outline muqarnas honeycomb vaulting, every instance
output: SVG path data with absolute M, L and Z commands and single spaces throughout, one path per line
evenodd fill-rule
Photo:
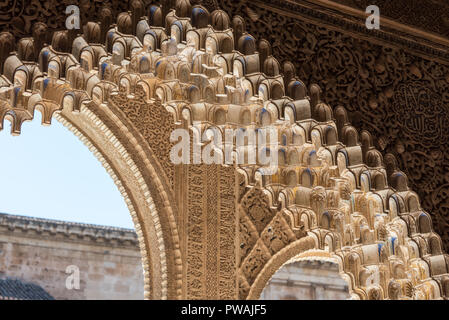
M 10 120 L 13 134 L 20 134 L 23 121 L 32 120 L 36 109 L 42 113 L 42 121 L 49 125 L 53 116 L 79 137 L 99 159 L 114 180 L 125 199 L 135 223 L 141 249 L 145 276 L 146 297 L 158 299 L 257 299 L 274 273 L 292 259 L 323 257 L 338 263 L 340 273 L 348 283 L 351 297 L 355 299 L 440 299 L 449 296 L 448 256 L 443 252 L 441 238 L 433 231 L 431 216 L 421 208 L 418 195 L 409 189 L 407 176 L 401 171 L 394 155 L 383 156 L 375 147 L 372 135 L 351 125 L 346 109 L 341 106 L 333 108 L 327 104 L 318 85 L 304 83 L 298 76 L 294 62 L 279 62 L 272 54 L 270 41 L 256 38 L 247 32 L 245 19 L 239 15 L 231 17 L 224 11 L 184 0 L 171 1 L 155 4 L 135 0 L 129 3 L 129 11 L 114 16 L 112 8 L 104 7 L 98 13 L 98 21 L 85 22 L 81 35 L 75 30 L 53 31 L 50 45 L 46 44 L 49 29 L 39 21 L 32 28 L 32 37 L 20 38 L 17 42 L 12 34 L 5 32 L 0 35 L 3 74 L 0 79 L 0 120 Z M 174 165 L 170 160 L 170 133 L 178 127 L 193 131 L 236 129 L 256 131 L 267 127 L 276 129 L 279 139 L 271 142 L 270 152 L 278 152 L 279 168 L 273 175 L 260 174 L 267 168 L 259 162 L 227 165 L 189 164 Z M 245 160 L 252 151 L 250 144 L 234 148 L 235 154 L 243 154 Z

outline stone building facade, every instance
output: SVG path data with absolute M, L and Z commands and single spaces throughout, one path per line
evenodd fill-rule
M 334 262 L 324 259 L 306 259 L 308 260 L 293 261 L 288 263 L 279 269 L 270 280 L 261 295 L 261 299 L 266 300 L 344 300 L 350 298 L 348 287 L 348 283 L 340 276 L 338 265 Z
M 16 279 L 39 285 L 55 299 L 143 299 L 144 295 L 141 257 L 137 243 L 137 236 L 133 230 L 92 225 L 26 217 L 4 214 L 0 214 L 0 279 Z M 75 268 L 79 268 L 79 290 L 74 284 L 71 277 L 75 276 Z M 66 287 L 68 281 L 71 289 Z

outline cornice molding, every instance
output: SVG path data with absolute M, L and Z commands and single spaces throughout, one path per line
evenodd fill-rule
M 283 15 L 293 17 L 311 23 L 324 26 L 331 29 L 346 33 L 371 42 L 379 44 L 402 48 L 405 50 L 413 52 L 416 56 L 430 58 L 445 64 L 449 64 L 449 39 L 423 30 L 400 23 L 388 18 L 381 16 L 381 30 L 368 30 L 365 25 L 367 15 L 364 11 L 340 4 L 335 3 L 328 0 L 309 0 L 305 1 L 293 0 L 255 0 L 250 3 L 263 8 L 269 9 Z
M 94 243 L 100 242 L 105 243 L 109 243 L 115 240 L 119 246 L 128 246 L 138 248 L 138 241 L 136 233 L 131 229 L 120 228 L 90 224 L 78 223 L 55 220 L 0 213 L 0 227 L 5 227 L 11 231 L 18 229 L 28 234 L 32 234 L 35 237 L 34 233 L 41 234 L 47 232 L 53 235 L 62 235 L 73 240 Z

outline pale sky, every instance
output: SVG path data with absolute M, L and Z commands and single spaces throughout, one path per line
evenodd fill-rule
M 42 126 L 40 113 L 36 112 L 34 121 L 23 123 L 21 135 L 13 137 L 10 133 L 10 121 L 4 120 L 5 128 L 0 133 L 0 212 L 21 215 L 69 221 L 129 228 L 134 228 L 129 212 L 122 197 L 113 181 L 101 164 L 82 142 L 72 133 L 54 118 L 51 126 Z

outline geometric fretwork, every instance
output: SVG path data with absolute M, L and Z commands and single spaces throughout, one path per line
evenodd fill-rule
M 54 32 L 51 45 L 45 45 L 41 38 L 43 24 L 35 25 L 34 38 L 23 38 L 15 46 L 13 37 L 5 32 L 1 36 L 3 53 L 18 50 L 4 60 L 0 84 L 0 125 L 6 119 L 11 121 L 13 134 L 20 134 L 23 121 L 33 120 L 35 108 L 42 112 L 43 122 L 49 124 L 55 112 L 96 152 L 125 196 L 135 221 L 142 248 L 147 298 L 172 298 L 257 299 L 269 279 L 284 263 L 295 257 L 322 256 L 338 261 L 340 273 L 348 282 L 351 296 L 355 299 L 440 299 L 449 296 L 449 257 L 442 250 L 441 239 L 433 230 L 429 214 L 423 211 L 416 193 L 408 188 L 406 175 L 397 168 L 396 159 L 382 156 L 374 147 L 370 132 L 359 132 L 350 124 L 344 107 L 333 109 L 320 99 L 320 88 L 313 84 L 308 88 L 297 77 L 292 63 L 280 64 L 272 54 L 268 41 L 258 41 L 246 32 L 244 20 L 238 16 L 231 18 L 221 9 L 210 13 L 200 5 L 192 6 L 188 0 L 177 0 L 172 11 L 157 5 L 145 6 L 137 0 L 131 3 L 131 11 L 118 14 L 117 23 L 109 28 L 92 21 L 85 25 L 83 34 L 76 37 L 69 31 Z M 272 142 L 272 152 L 279 152 L 279 168 L 271 175 L 260 174 L 268 168 L 260 163 L 220 165 L 196 164 L 173 165 L 170 161 L 170 133 L 177 128 L 185 128 L 193 132 L 210 128 L 256 130 L 267 127 L 276 128 L 279 139 Z M 248 156 L 249 145 L 232 151 Z

